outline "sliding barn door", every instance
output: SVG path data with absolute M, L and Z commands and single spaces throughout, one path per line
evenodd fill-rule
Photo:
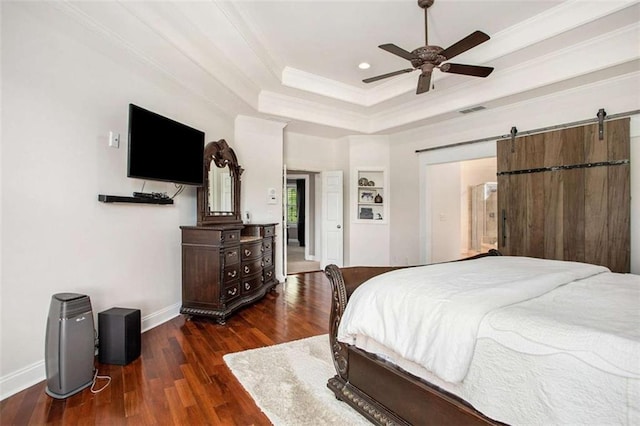
M 630 147 L 629 118 L 604 123 L 603 139 L 599 140 L 599 128 L 596 124 L 505 140 L 497 141 L 499 233 L 498 244 L 503 254 L 585 262 L 607 266 L 614 272 L 628 272 L 630 268 L 630 171 L 629 155 Z

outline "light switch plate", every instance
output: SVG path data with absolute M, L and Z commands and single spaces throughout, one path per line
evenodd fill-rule
M 270 204 L 277 204 L 276 193 L 276 189 L 274 188 L 269 188 L 268 191 L 267 203 Z

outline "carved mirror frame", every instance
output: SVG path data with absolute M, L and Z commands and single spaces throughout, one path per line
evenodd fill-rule
M 204 174 L 204 179 L 203 186 L 197 189 L 197 209 L 198 213 L 197 222 L 198 226 L 242 223 L 240 207 L 240 201 L 241 175 L 244 170 L 238 163 L 235 153 L 229 146 L 225 140 L 222 139 L 216 142 L 209 142 L 204 149 L 204 158 L 203 162 Z M 211 213 L 208 207 L 209 193 L 211 189 L 211 182 L 209 182 L 210 170 L 213 164 L 219 168 L 228 167 L 231 175 L 233 188 L 232 212 L 214 212 L 218 214 Z

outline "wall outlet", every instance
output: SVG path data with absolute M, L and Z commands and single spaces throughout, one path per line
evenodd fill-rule
M 118 133 L 111 131 L 109 133 L 109 147 L 118 148 L 119 148 L 120 141 L 120 137 L 119 133 Z

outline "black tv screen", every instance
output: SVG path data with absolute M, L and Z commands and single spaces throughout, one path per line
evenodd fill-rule
M 203 185 L 203 168 L 204 132 L 175 121 L 130 103 L 129 108 L 129 136 L 127 176 L 140 179 L 166 181 L 182 184 L 195 185 Z

